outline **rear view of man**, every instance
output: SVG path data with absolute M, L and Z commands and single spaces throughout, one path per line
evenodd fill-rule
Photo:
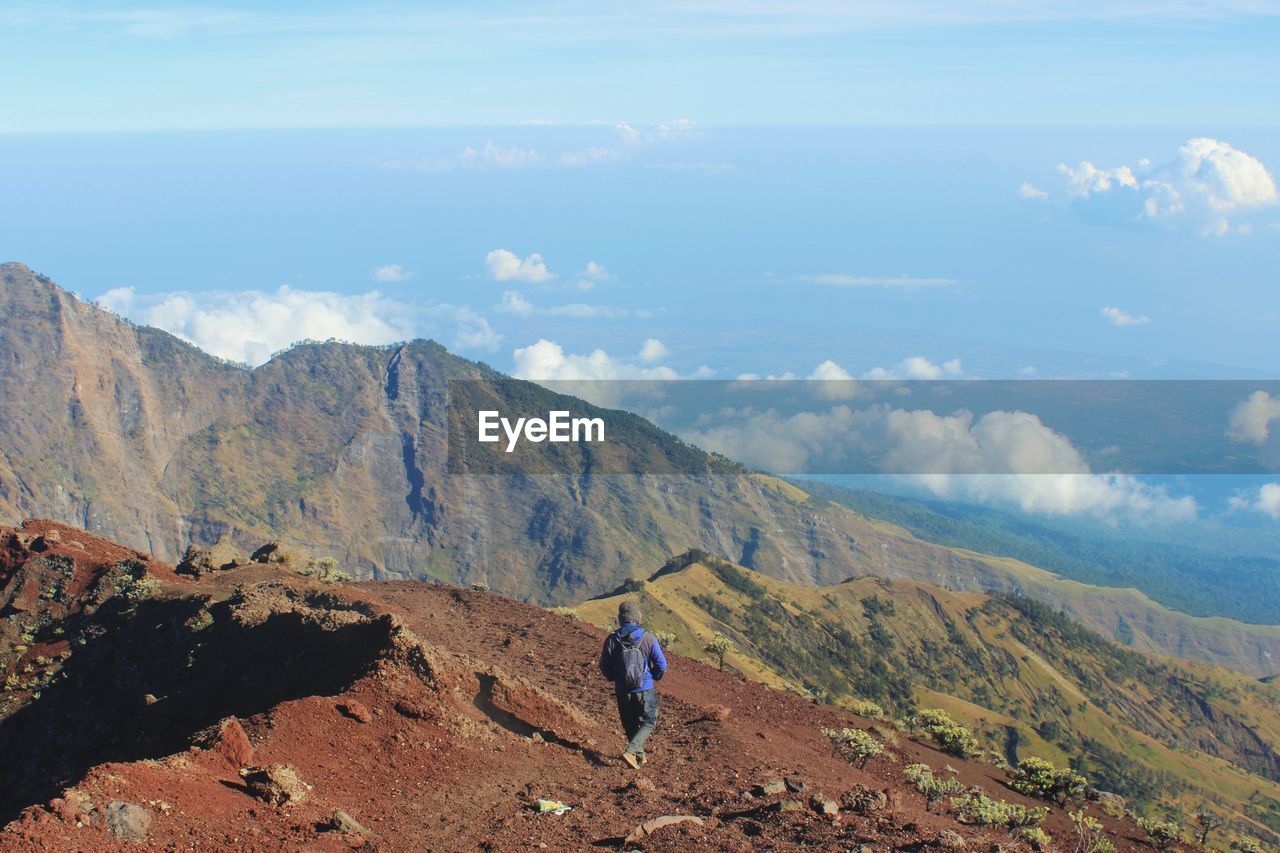
M 646 762 L 644 745 L 656 725 L 658 714 L 658 696 L 654 683 L 663 677 L 667 668 L 666 660 L 657 638 L 640 628 L 641 613 L 637 603 L 625 600 L 618 609 L 619 628 L 606 638 L 599 661 L 600 670 L 606 679 L 613 681 L 622 724 L 629 741 L 622 757 L 632 768 L 637 769 Z

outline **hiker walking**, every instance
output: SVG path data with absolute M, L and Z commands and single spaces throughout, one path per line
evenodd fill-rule
M 622 757 L 633 768 L 637 769 L 646 762 L 644 745 L 657 723 L 659 702 L 655 684 L 666 673 L 666 660 L 657 638 L 640 627 L 641 612 L 638 603 L 625 600 L 619 607 L 618 616 L 619 628 L 605 639 L 599 663 L 600 670 L 605 678 L 614 682 L 617 702 L 622 725 L 629 741 Z

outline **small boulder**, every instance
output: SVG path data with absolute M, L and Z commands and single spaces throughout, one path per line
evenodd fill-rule
M 344 810 L 339 809 L 334 812 L 329 824 L 330 830 L 341 832 L 345 834 L 365 836 L 371 834 L 370 831 Z
M 641 776 L 635 778 L 629 783 L 628 788 L 635 791 L 647 794 L 656 794 L 658 789 L 655 783 L 646 777 Z
M 847 810 L 860 814 L 869 814 L 885 810 L 888 803 L 888 796 L 883 792 L 875 790 L 856 783 L 853 788 L 841 796 L 841 802 Z
M 238 769 L 252 764 L 255 751 L 240 723 L 235 717 L 230 717 L 221 723 L 216 749 L 230 764 Z
M 186 549 L 182 558 L 174 569 L 176 573 L 198 577 L 215 571 L 217 567 L 214 563 L 211 549 L 199 547 L 193 544 Z
M 287 805 L 301 802 L 307 798 L 313 786 L 304 782 L 292 766 L 281 764 L 273 764 L 262 767 L 243 768 L 240 773 L 246 785 L 255 796 L 273 805 Z
M 1103 791 L 1097 791 L 1095 795 L 1100 808 L 1107 814 L 1113 817 L 1120 817 L 1126 814 L 1127 808 L 1127 802 L 1125 797 L 1114 793 Z
M 803 793 L 807 788 L 807 783 L 804 781 L 797 778 L 786 778 L 785 783 L 786 789 L 792 793 Z
M 786 785 L 781 779 L 775 778 L 766 781 L 755 786 L 753 793 L 758 796 L 773 796 L 781 794 L 786 791 Z
M 372 714 L 364 704 L 356 700 L 350 700 L 338 706 L 342 713 L 362 724 L 367 724 L 371 722 L 373 718 Z
M 819 814 L 828 817 L 834 817 L 839 815 L 839 804 L 833 799 L 818 794 L 813 796 L 810 802 L 812 808 Z
M 290 556 L 284 549 L 281 543 L 277 541 L 272 541 L 263 545 L 253 552 L 250 557 L 251 561 L 257 563 L 275 563 L 288 562 Z
M 962 850 L 966 848 L 967 844 L 964 838 L 954 831 L 949 829 L 942 829 L 935 838 L 932 846 L 938 849 L 949 850 Z
M 105 814 L 107 830 L 113 838 L 122 841 L 145 841 L 152 821 L 152 815 L 140 805 L 119 801 L 112 801 L 106 808 Z
M 774 808 L 777 812 L 782 813 L 797 812 L 804 811 L 806 807 L 804 803 L 796 799 L 788 798 L 775 803 Z
M 707 707 L 707 715 L 709 719 L 722 723 L 728 720 L 731 714 L 731 709 L 721 704 L 713 704 Z

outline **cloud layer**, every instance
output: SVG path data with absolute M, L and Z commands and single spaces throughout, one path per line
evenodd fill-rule
M 491 350 L 501 339 L 484 317 L 467 308 L 443 304 L 424 307 L 412 306 L 383 296 L 377 291 L 353 295 L 296 289 L 283 285 L 274 291 L 139 294 L 131 287 L 117 288 L 102 295 L 96 302 L 103 307 L 140 323 L 163 329 L 220 358 L 256 366 L 296 341 L 337 339 L 365 345 L 385 344 L 425 335 L 438 336 L 460 350 Z
M 965 411 L 945 415 L 878 404 L 859 410 L 842 404 L 826 411 L 783 414 L 773 411 L 719 412 L 720 424 L 705 426 L 684 436 L 691 442 L 749 465 L 781 473 L 837 471 L 855 459 L 873 459 L 884 473 L 902 475 L 940 496 L 1015 505 L 1024 511 L 1044 514 L 1186 518 L 1196 515 L 1194 499 L 1172 497 L 1165 489 L 1148 485 L 1130 476 L 1092 473 L 1081 455 L 1068 440 L 1028 412 L 993 411 L 976 418 Z
M 1189 228 L 1203 236 L 1221 236 L 1232 232 L 1247 233 L 1253 230 L 1252 217 L 1280 203 L 1274 179 L 1260 160 L 1226 143 L 1205 136 L 1188 139 L 1172 160 L 1158 165 L 1144 159 L 1135 164 L 1103 169 L 1086 160 L 1075 166 L 1059 164 L 1065 197 L 1079 205 L 1096 208 L 1099 213 L 1133 221 L 1145 221 Z M 1024 183 L 1021 194 L 1024 199 L 1042 199 L 1049 194 Z

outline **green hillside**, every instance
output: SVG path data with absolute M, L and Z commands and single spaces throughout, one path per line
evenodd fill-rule
M 1100 787 L 1127 796 L 1144 810 L 1190 813 L 1203 804 L 1223 812 L 1245 832 L 1280 832 L 1280 689 L 1223 669 L 1149 657 L 1119 646 L 1045 606 L 1019 596 L 953 592 L 923 583 L 866 577 L 828 586 L 791 585 L 697 551 L 672 561 L 633 591 L 585 602 L 576 608 L 580 617 L 597 624 L 610 623 L 622 596 L 640 597 L 650 629 L 671 633 L 675 651 L 704 658 L 705 641 L 720 632 L 734 643 L 725 662 L 750 678 L 856 708 L 859 700 L 872 700 L 899 718 L 925 707 L 941 707 L 972 727 L 993 760 L 1013 761 L 1033 754 L 1073 766 Z

